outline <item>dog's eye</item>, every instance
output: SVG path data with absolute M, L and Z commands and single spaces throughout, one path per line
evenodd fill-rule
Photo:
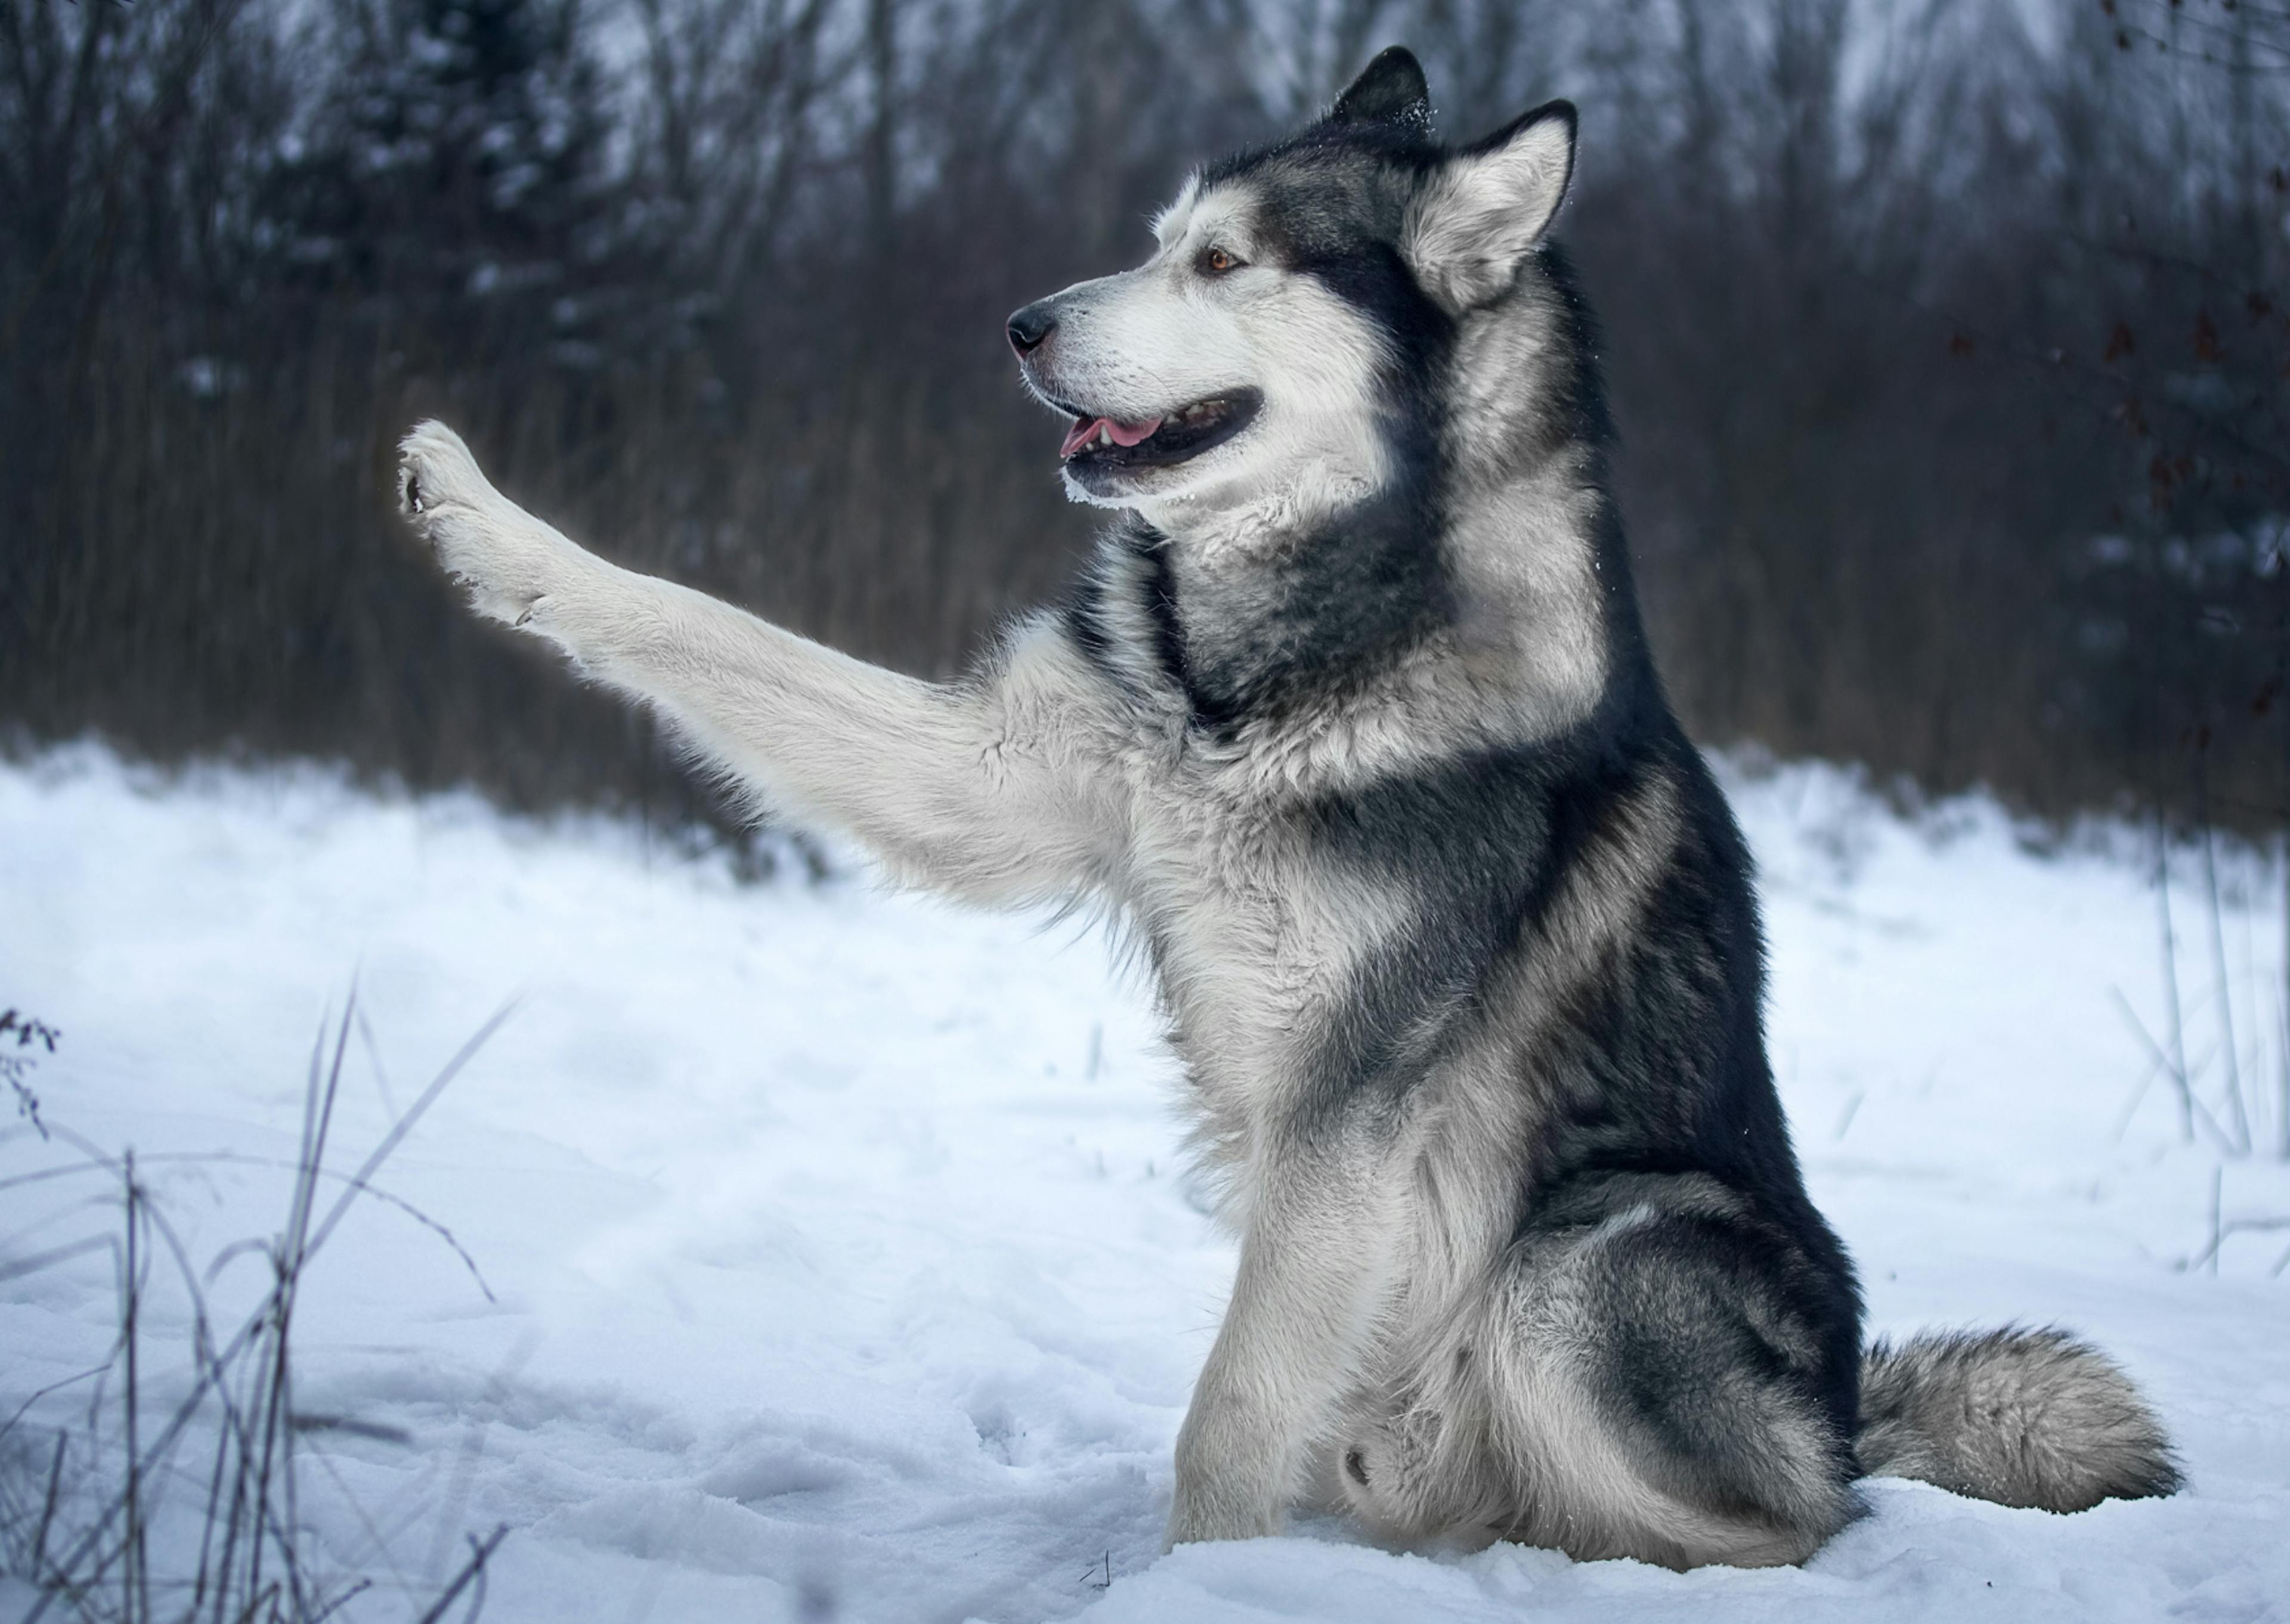
M 1197 268 L 1202 275 L 1213 276 L 1221 276 L 1239 267 L 1243 262 L 1221 247 L 1211 247 L 1203 251 L 1197 260 Z

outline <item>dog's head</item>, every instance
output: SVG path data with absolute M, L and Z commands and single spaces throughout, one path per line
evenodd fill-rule
M 1141 508 L 1157 522 L 1272 500 L 1306 508 L 1378 491 L 1394 474 L 1396 438 L 1420 412 L 1425 380 L 1452 347 L 1459 322 L 1506 295 L 1563 201 L 1573 168 L 1576 117 L 1565 102 L 1541 107 L 1475 144 L 1450 149 L 1432 139 L 1425 80 L 1413 56 L 1397 47 L 1381 53 L 1319 121 L 1279 144 L 1197 172 L 1156 222 L 1157 252 L 1136 269 L 1077 284 L 1013 313 L 1007 328 L 1029 388 L 1070 420 L 1061 453 L 1070 493 L 1103 505 Z

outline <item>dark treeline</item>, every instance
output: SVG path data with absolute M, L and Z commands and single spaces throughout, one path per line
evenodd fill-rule
M 1019 397 L 1001 317 L 1030 297 L 1141 257 L 1147 215 L 1193 161 L 1307 114 L 1383 42 L 1405 40 L 1426 59 L 1451 136 L 1562 93 L 1585 108 L 1583 172 L 1561 231 L 1605 319 L 1626 513 L 1667 677 L 1700 738 L 1855 760 L 1936 791 L 1984 781 L 2038 812 L 2133 805 L 2272 828 L 2290 798 L 2287 391 L 2290 388 L 2290 12 L 2251 0 L 0 0 L 0 726 L 29 742 L 96 732 L 143 756 L 315 754 L 421 786 L 471 781 L 516 806 L 603 800 L 708 814 L 643 724 L 460 614 L 388 516 L 391 444 L 415 417 L 449 416 L 515 494 L 604 552 L 724 594 L 853 652 L 925 673 L 950 670 L 999 616 L 1059 587 L 1090 524 L 1059 496 L 1053 424 Z

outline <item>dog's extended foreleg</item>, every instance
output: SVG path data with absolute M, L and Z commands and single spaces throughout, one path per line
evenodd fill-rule
M 1278 1532 L 1285 1509 L 1302 1490 L 1309 1450 L 1328 1428 L 1389 1287 L 1397 1236 L 1402 1228 L 1400 1158 L 1384 1136 L 1365 1132 L 1350 1134 L 1289 1133 L 1260 1149 L 1238 1272 L 1223 1323 L 1195 1390 L 1177 1444 L 1175 1492 L 1167 1542 L 1253 1537 Z
M 919 682 L 832 652 L 687 588 L 623 570 L 589 554 L 497 492 L 454 432 L 434 421 L 418 427 L 403 444 L 399 496 L 404 511 L 483 613 L 556 642 L 591 676 L 662 708 L 710 755 L 781 804 L 851 833 L 911 879 L 999 900 L 1051 894 L 1095 877 L 1117 836 L 1117 812 L 1101 775 L 1086 771 L 1079 707 L 1069 701 L 1071 648 L 1048 631 L 1019 640 L 991 679 L 955 687 Z

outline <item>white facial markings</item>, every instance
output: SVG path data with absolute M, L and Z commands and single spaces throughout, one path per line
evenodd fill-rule
M 1388 476 L 1387 454 L 1376 421 L 1378 384 L 1389 361 L 1386 340 L 1372 322 L 1317 280 L 1273 265 L 1256 221 L 1257 200 L 1244 182 L 1205 188 L 1195 176 L 1154 221 L 1157 252 L 1136 269 L 1080 284 L 1061 295 L 1058 338 L 1035 366 L 1039 390 L 1067 404 L 1129 422 L 1171 416 L 1196 403 L 1252 390 L 1261 400 L 1256 419 L 1231 439 L 1177 465 L 1067 473 L 1069 494 L 1095 505 L 1136 508 L 1171 534 L 1200 532 L 1213 551 L 1236 542 L 1254 548 L 1370 493 Z M 1239 263 L 1222 275 L 1203 275 L 1200 256 L 1220 248 Z
M 1163 238 L 1161 257 L 1185 272 L 1192 272 L 1197 256 L 1208 248 L 1221 247 L 1245 262 L 1253 262 L 1257 255 L 1253 222 L 1245 200 L 1229 188 L 1221 188 L 1204 196 L 1195 194 L 1185 213 L 1181 228 Z
M 1388 477 L 1388 452 L 1377 423 L 1379 379 L 1388 361 L 1383 334 L 1366 317 L 1312 277 L 1266 271 L 1266 285 L 1240 292 L 1238 328 L 1248 349 L 1253 381 L 1265 398 L 1258 421 L 1226 458 L 1201 460 L 1195 478 L 1180 486 L 1147 492 L 1136 505 L 1157 526 L 1173 534 L 1195 534 L 1208 553 L 1259 550 L 1372 493 Z
M 1157 213 L 1151 224 L 1151 228 L 1161 249 L 1165 251 L 1171 243 L 1183 239 L 1199 190 L 1199 176 L 1196 173 L 1188 176 L 1175 198 Z

